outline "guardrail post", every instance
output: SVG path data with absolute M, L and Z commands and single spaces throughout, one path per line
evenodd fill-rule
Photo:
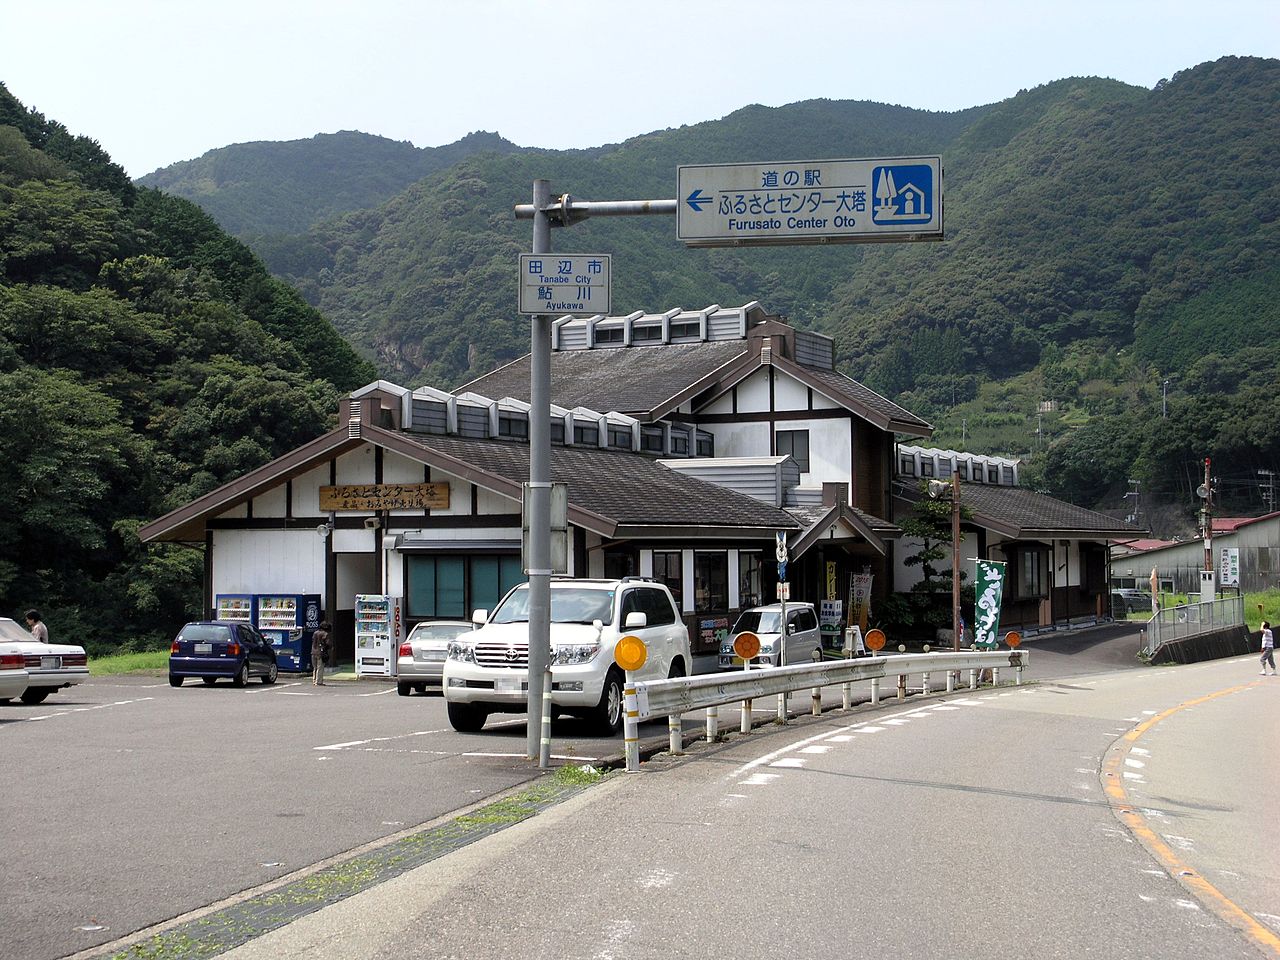
M 682 728 L 682 717 L 678 714 L 670 714 L 668 719 L 669 731 L 669 752 L 674 755 L 681 755 L 685 752 L 683 751 Z
M 1021 685 L 1023 676 L 1023 668 L 1020 662 L 1015 671 L 1015 685 Z
M 844 683 L 842 686 L 842 707 L 845 711 L 851 709 L 852 703 L 852 697 L 851 693 L 852 685 L 851 683 Z
M 946 693 L 953 693 L 955 688 L 957 677 L 957 671 L 946 671 Z
M 751 723 L 752 701 L 749 699 L 742 701 L 740 728 L 740 733 L 747 734 L 751 732 Z
M 822 710 L 821 706 L 822 700 L 821 688 L 814 686 L 811 691 L 812 705 L 812 715 L 816 717 L 821 716 Z
M 992 671 L 992 686 L 995 687 L 999 685 L 999 667 L 993 667 L 991 673 Z
M 978 686 L 978 671 L 975 669 L 969 669 L 969 690 L 976 690 Z
M 871 681 L 871 703 L 873 706 L 879 704 L 880 700 L 880 682 L 879 678 L 873 678 Z
M 706 709 L 706 742 L 710 743 L 715 742 L 718 737 L 718 707 L 714 706 Z
M 627 670 L 625 678 L 624 701 L 624 736 L 626 772 L 631 773 L 639 772 L 638 723 L 638 717 L 637 696 L 634 677 L 631 672 Z
M 778 695 L 777 706 L 777 720 L 782 723 L 788 722 L 788 696 L 785 692 Z
M 930 693 L 930 689 L 929 685 L 930 675 L 927 671 L 922 674 L 922 695 L 927 695 Z
M 901 701 L 905 700 L 907 691 L 906 684 L 907 678 L 905 674 L 899 674 L 897 680 L 898 680 L 897 689 L 897 699 Z

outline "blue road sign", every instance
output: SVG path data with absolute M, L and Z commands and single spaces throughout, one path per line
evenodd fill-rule
M 933 204 L 933 171 L 931 166 L 917 164 L 876 166 L 872 171 L 873 193 L 872 222 L 876 224 L 927 224 L 932 220 Z

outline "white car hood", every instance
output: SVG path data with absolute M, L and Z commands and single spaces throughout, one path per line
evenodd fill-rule
M 492 642 L 502 644 L 521 646 L 527 646 L 529 639 L 529 625 L 526 621 L 501 624 L 488 624 L 472 634 L 457 638 L 461 641 L 469 641 L 476 644 Z M 551 642 L 553 646 L 559 644 L 584 644 L 596 642 L 600 634 L 592 624 L 552 623 L 551 628 Z

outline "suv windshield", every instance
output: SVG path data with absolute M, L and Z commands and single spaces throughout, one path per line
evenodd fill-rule
M 610 588 L 596 587 L 567 587 L 551 589 L 551 623 L 580 623 L 589 624 L 598 619 L 605 623 L 612 623 L 614 590 Z M 494 612 L 490 623 L 528 622 L 529 597 L 527 585 L 522 585 L 509 594 Z
M 749 631 L 755 633 L 779 633 L 780 614 L 779 610 L 749 610 L 742 613 L 733 629 L 734 633 Z

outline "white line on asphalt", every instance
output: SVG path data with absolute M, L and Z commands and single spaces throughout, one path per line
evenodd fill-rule
M 371 693 L 357 694 L 358 697 L 369 697 L 385 695 L 390 693 L 397 692 L 395 688 L 389 688 L 389 689 Z
M 372 738 L 313 747 L 314 750 L 340 750 L 372 743 L 386 742 L 414 737 L 448 732 L 442 729 L 434 729 L 436 730 L 418 731 L 393 736 Z
M 802 768 L 806 761 L 800 758 L 790 758 L 784 757 L 769 764 L 770 767 L 787 768 Z
M 85 712 L 103 709 L 115 706 L 127 705 L 155 700 L 152 696 L 134 699 L 119 701 L 87 707 L 71 708 L 44 715 L 20 718 L 27 722 L 41 721 L 69 715 L 78 712 Z
M 800 751 L 801 753 L 810 754 L 824 754 L 830 752 L 832 747 L 825 745 L 820 744 L 803 747 Z
M 288 692 L 291 687 L 300 686 L 303 681 L 299 680 L 298 681 L 288 682 L 271 685 L 262 685 L 256 688 L 244 691 L 251 694 L 270 693 L 279 693 Z
M 315 694 L 313 692 L 284 690 L 286 691 L 280 691 L 280 695 L 293 696 L 311 696 Z
M 515 758 L 526 759 L 526 753 L 469 752 L 465 752 L 457 755 L 465 757 L 508 758 Z M 576 755 L 563 755 L 551 754 L 550 759 L 591 762 L 600 760 L 596 757 Z
M 856 739 L 853 735 L 837 735 L 826 738 L 826 742 L 835 743 L 846 743 Z

